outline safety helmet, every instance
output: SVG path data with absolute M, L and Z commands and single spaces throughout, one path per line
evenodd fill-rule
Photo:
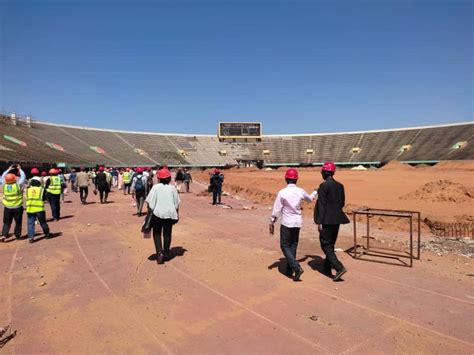
M 32 176 L 34 174 L 39 174 L 39 170 L 36 168 L 32 168 L 31 171 Z
M 161 179 L 165 179 L 171 177 L 171 174 L 169 170 L 165 168 L 164 168 L 158 171 L 158 178 Z
M 52 175 L 57 174 L 58 174 L 58 171 L 55 169 L 53 168 L 49 170 L 49 174 L 54 174 Z
M 285 174 L 285 179 L 296 180 L 298 179 L 298 171 L 296 169 L 292 168 L 291 168 L 287 170 Z
M 7 184 L 11 184 L 16 183 L 16 178 L 15 174 L 11 173 L 8 173 L 5 177 L 5 183 Z
M 323 164 L 321 171 L 335 172 L 336 168 L 335 164 L 332 162 L 328 161 Z

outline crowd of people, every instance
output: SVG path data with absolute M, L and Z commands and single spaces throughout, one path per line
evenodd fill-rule
M 91 169 L 80 167 L 78 172 L 73 168 L 67 175 L 60 169 L 52 168 L 47 172 L 32 167 L 29 180 L 19 164 L 12 164 L 1 176 L 4 209 L 2 234 L 0 241 L 5 241 L 9 236 L 11 225 L 15 221 L 14 237 L 21 240 L 24 205 L 23 196 L 25 191 L 28 234 L 29 243 L 35 242 L 35 224 L 40 225 L 46 238 L 51 238 L 51 233 L 46 218 L 45 202 L 49 202 L 53 222 L 61 219 L 61 205 L 68 190 L 68 182 L 72 193 L 79 193 L 80 203 L 86 205 L 91 184 L 95 195 L 99 195 L 100 204 L 107 204 L 111 189 L 123 190 L 124 195 L 131 194 L 137 217 L 145 215 L 146 233 L 153 235 L 157 258 L 157 262 L 161 264 L 170 259 L 170 249 L 173 227 L 179 220 L 180 195 L 183 184 L 186 193 L 190 192 L 190 185 L 193 181 L 189 170 L 178 168 L 175 174 L 173 186 L 171 171 L 165 166 L 155 170 L 150 167 L 125 168 L 119 169 L 100 166 Z M 287 263 L 287 275 L 298 281 L 304 272 L 296 258 L 300 229 L 302 225 L 301 201 L 311 202 L 318 196 L 314 211 L 314 221 L 318 228 L 321 247 L 326 257 L 324 263 L 324 272 L 337 282 L 347 270 L 337 257 L 334 248 L 338 235 L 340 224 L 350 223 L 342 210 L 345 202 L 344 186 L 333 178 L 337 167 L 331 162 L 326 162 L 320 171 L 324 182 L 310 194 L 296 185 L 299 177 L 297 169 L 291 168 L 285 172 L 286 187 L 278 192 L 273 208 L 268 232 L 273 235 L 275 222 L 281 215 L 280 246 Z M 224 176 L 217 167 L 210 173 L 209 190 L 212 194 L 212 205 L 218 205 L 222 203 L 221 199 Z M 333 268 L 337 273 L 332 276 Z

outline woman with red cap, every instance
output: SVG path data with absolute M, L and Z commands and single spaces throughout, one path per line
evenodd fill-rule
M 334 179 L 336 167 L 333 162 L 325 162 L 321 170 L 321 174 L 324 180 L 320 185 L 318 191 L 318 199 L 315 206 L 314 213 L 314 221 L 317 225 L 319 230 L 321 247 L 326 256 L 324 263 L 324 271 L 328 276 L 332 276 L 332 269 L 336 269 L 336 274 L 333 278 L 334 282 L 340 280 L 343 274 L 347 272 L 346 268 L 338 259 L 334 250 L 338 235 L 340 224 L 348 224 L 349 220 L 342 210 L 345 204 L 345 194 L 343 185 Z
M 282 217 L 280 232 L 280 243 L 281 249 L 286 259 L 287 265 L 287 276 L 293 276 L 293 281 L 298 281 L 303 271 L 296 259 L 297 248 L 299 240 L 299 234 L 302 222 L 301 204 L 303 200 L 310 202 L 315 198 L 317 191 L 315 191 L 309 196 L 305 190 L 296 186 L 298 178 L 298 170 L 291 168 L 286 171 L 285 178 L 287 185 L 285 188 L 279 191 L 276 198 L 273 206 L 272 215 L 269 228 L 270 234 L 274 234 L 274 224 L 280 214 Z
M 163 264 L 163 262 L 170 259 L 170 248 L 172 237 L 172 230 L 173 226 L 178 220 L 178 212 L 180 201 L 178 193 L 175 187 L 170 185 L 171 177 L 170 171 L 166 168 L 162 168 L 158 172 L 159 183 L 153 186 L 146 200 L 148 205 L 149 213 L 153 213 L 151 223 L 153 230 L 153 236 L 158 264 Z M 163 233 L 163 242 L 161 237 Z

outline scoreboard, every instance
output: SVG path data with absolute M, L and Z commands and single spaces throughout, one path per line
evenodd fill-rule
M 247 139 L 245 138 L 260 139 L 262 136 L 262 127 L 261 123 L 257 122 L 219 122 L 218 133 L 218 138 L 221 139 Z

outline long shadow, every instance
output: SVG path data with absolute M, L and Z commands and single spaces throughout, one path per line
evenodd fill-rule
M 33 243 L 39 242 L 40 241 L 44 239 L 52 239 L 62 236 L 62 232 L 58 232 L 54 233 L 51 233 L 49 238 L 45 238 L 47 237 L 43 235 L 41 237 L 37 238 L 35 238 Z
M 288 278 L 292 278 L 292 277 L 289 270 L 288 269 L 286 258 L 281 257 L 279 260 L 268 266 L 268 269 L 271 270 L 278 267 L 278 271 L 283 275 Z M 308 256 L 306 256 L 296 261 L 300 263 L 306 261 L 307 257 Z
M 317 271 L 323 275 L 327 277 L 332 279 L 332 275 L 331 275 L 325 271 L 324 266 L 324 261 L 325 259 L 320 256 L 316 255 L 306 255 L 306 257 L 311 259 L 307 264 L 312 268 L 310 269 Z
M 184 255 L 187 251 L 188 250 L 180 246 L 176 246 L 178 247 L 172 247 L 170 250 L 170 252 L 169 259 L 166 261 L 170 261 L 176 257 L 179 257 Z M 151 254 L 148 258 L 148 260 L 152 261 L 156 261 L 157 260 L 157 256 L 155 252 L 154 254 Z
M 402 267 L 411 267 L 409 263 L 405 262 L 402 258 L 409 258 L 405 255 L 401 255 L 386 253 L 382 251 L 367 251 L 362 247 L 364 253 L 362 256 L 360 250 L 357 257 L 354 257 L 354 246 L 344 251 L 347 254 L 353 258 L 353 259 L 358 260 L 369 262 L 382 264 L 395 266 Z M 416 260 L 416 258 L 413 259 Z

